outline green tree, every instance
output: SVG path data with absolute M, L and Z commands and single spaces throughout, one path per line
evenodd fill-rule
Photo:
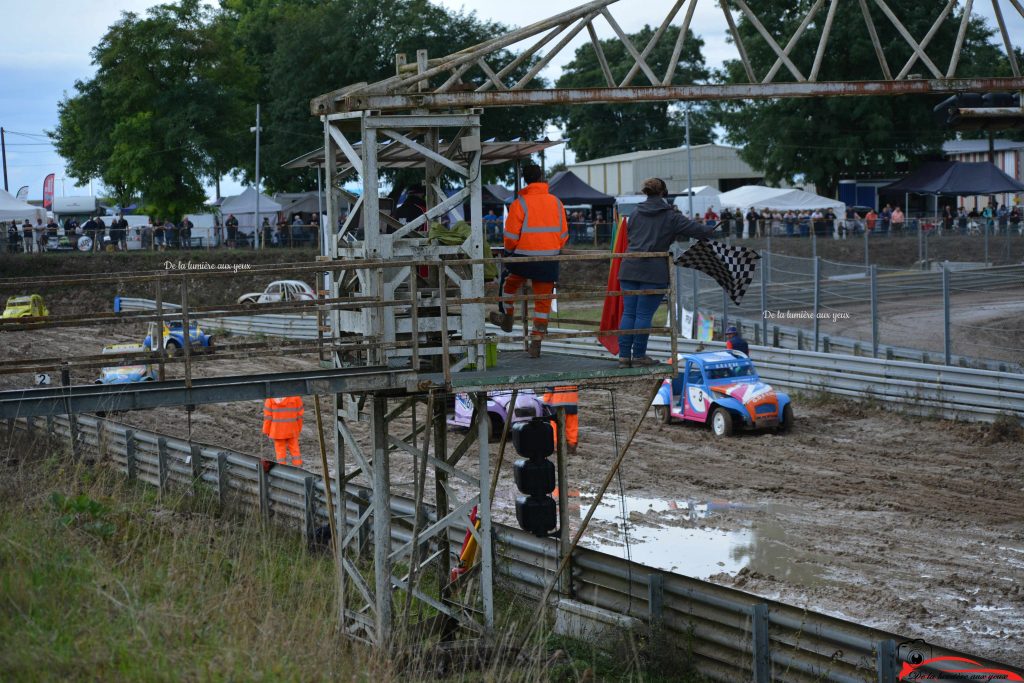
M 316 188 L 316 172 L 301 173 L 281 168 L 283 163 L 323 144 L 323 124 L 309 112 L 311 98 L 353 83 L 380 81 L 395 74 L 395 55 L 405 52 L 414 61 L 417 49 L 426 49 L 430 57 L 441 57 L 481 42 L 509 29 L 501 25 L 481 20 L 474 14 L 453 12 L 423 0 L 308 0 L 299 3 L 276 0 L 223 0 L 224 12 L 220 19 L 259 70 L 260 77 L 251 96 L 264 104 L 261 170 L 268 188 L 276 190 Z M 540 137 L 549 114 L 540 107 L 489 109 L 482 121 L 484 138 Z M 511 52 L 504 51 L 488 60 L 496 72 L 515 57 Z M 485 77 L 475 68 L 465 74 L 465 87 L 477 87 Z M 251 152 L 240 167 L 243 176 L 250 179 L 254 171 Z M 530 66 L 521 64 L 508 79 L 522 77 Z M 505 171 L 488 166 L 488 178 Z
M 68 161 L 67 172 L 78 180 L 101 179 L 123 205 L 141 195 L 149 211 L 162 216 L 177 216 L 201 206 L 205 200 L 204 182 L 218 177 L 220 172 L 237 166 L 240 138 L 232 131 L 241 130 L 247 121 L 244 99 L 240 96 L 253 74 L 239 53 L 211 26 L 212 10 L 195 0 L 152 7 L 144 18 L 126 11 L 91 52 L 97 71 L 92 79 L 75 82 L 76 94 L 60 102 L 58 126 L 51 134 L 58 152 Z
M 899 161 L 912 161 L 940 155 L 943 141 L 955 135 L 933 118 L 932 107 L 943 98 L 928 96 L 877 97 L 820 97 L 738 102 L 724 106 L 722 118 L 729 141 L 741 147 L 741 157 L 765 174 L 767 182 L 793 181 L 798 174 L 815 184 L 820 194 L 834 197 L 840 178 L 862 173 L 893 175 Z M 878 80 L 883 76 L 860 9 L 856 3 L 840 3 L 819 73 L 818 80 Z M 785 45 L 811 4 L 810 0 L 771 0 L 757 5 L 758 18 L 778 42 Z M 989 74 L 1000 56 L 990 41 L 991 32 L 980 20 L 972 20 L 956 75 L 969 76 L 982 71 Z M 889 4 L 913 36 L 923 37 L 946 3 L 942 0 L 890 0 Z M 890 22 L 876 8 L 873 14 L 888 65 L 896 75 L 913 53 Z M 763 79 L 777 57 L 745 16 L 738 24 L 756 79 Z M 823 8 L 790 56 L 805 77 L 809 75 L 825 18 Z M 960 15 L 950 14 L 925 52 L 944 70 L 959 26 Z M 723 76 L 727 82 L 748 82 L 740 61 L 728 61 Z M 775 77 L 778 82 L 795 80 L 784 66 Z M 919 61 L 910 71 L 931 77 L 927 67 Z
M 559 119 L 565 127 L 570 147 L 580 161 L 639 150 L 678 146 L 685 143 L 684 111 L 679 107 L 665 102 L 626 105 L 606 104 L 566 107 L 559 112 Z M 589 43 L 578 48 L 573 59 L 564 69 L 556 84 L 560 88 L 606 87 L 607 83 L 593 46 Z M 704 42 L 688 31 L 673 79 L 673 84 L 689 84 L 705 81 L 710 75 L 701 52 Z M 619 39 L 601 40 L 601 46 L 616 84 L 622 82 L 635 62 Z M 656 75 L 665 75 L 680 28 L 672 26 L 667 30 L 646 60 Z M 714 117 L 706 107 L 696 107 L 691 112 L 691 144 L 703 144 L 714 140 Z M 642 30 L 630 36 L 632 43 L 640 49 L 648 43 L 655 30 L 646 25 Z M 647 77 L 640 71 L 633 80 L 634 85 L 650 85 Z

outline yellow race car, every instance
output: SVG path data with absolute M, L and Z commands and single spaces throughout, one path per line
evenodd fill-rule
M 1 317 L 5 319 L 48 316 L 49 312 L 41 296 L 36 294 L 25 296 L 12 296 L 7 301 L 6 307 Z

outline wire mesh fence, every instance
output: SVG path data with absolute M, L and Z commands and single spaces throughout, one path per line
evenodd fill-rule
M 693 322 L 681 332 L 703 340 L 722 339 L 729 325 L 742 326 L 741 333 L 757 343 L 790 348 L 963 365 L 997 370 L 1024 371 L 1024 265 L 954 270 L 950 268 L 919 271 L 784 255 L 763 251 L 758 272 L 740 305 L 732 303 L 710 276 L 682 269 L 677 277 L 678 295 L 683 311 L 680 320 Z

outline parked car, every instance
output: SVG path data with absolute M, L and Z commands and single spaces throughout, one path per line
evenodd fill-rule
M 751 360 L 739 351 L 728 350 L 679 355 L 677 359 L 679 371 L 676 377 L 665 381 L 653 403 L 658 419 L 667 425 L 676 419 L 709 425 L 716 436 L 723 437 L 732 434 L 735 429 L 757 429 L 772 428 L 784 432 L 793 426 L 794 418 L 789 396 L 761 381 Z
M 293 301 L 311 301 L 316 299 L 316 292 L 304 282 L 295 280 L 285 280 L 271 282 L 262 293 L 258 292 L 246 293 L 238 298 L 237 303 L 242 304 L 258 304 Z
M 95 380 L 95 384 L 123 384 L 153 381 L 157 378 L 155 371 L 149 364 L 106 367 L 101 369 L 99 378 Z M 116 355 L 146 351 L 147 349 L 144 344 L 111 344 L 103 347 L 102 355 Z
M 163 326 L 163 343 L 168 355 L 172 356 L 184 348 L 184 340 L 183 323 L 179 321 L 170 321 Z M 189 322 L 189 337 L 192 349 L 203 347 L 213 347 L 214 337 L 203 332 L 197 322 Z M 147 350 L 153 349 L 153 326 L 151 325 L 150 332 L 143 341 L 143 347 Z
M 512 390 L 496 390 L 488 393 L 487 410 L 490 423 L 490 436 L 497 439 L 502 433 L 510 412 L 509 407 L 512 395 Z M 525 389 L 518 392 L 515 405 L 512 412 L 512 424 L 545 415 L 545 407 L 533 390 Z M 471 395 L 464 393 L 460 393 L 455 395 L 455 406 L 454 415 L 448 418 L 447 424 L 452 427 L 466 429 L 470 427 L 474 407 Z
M 42 297 L 38 293 L 25 296 L 13 296 L 8 298 L 5 309 L 2 315 L 2 319 L 10 319 L 28 317 L 37 317 L 48 316 L 49 312 Z

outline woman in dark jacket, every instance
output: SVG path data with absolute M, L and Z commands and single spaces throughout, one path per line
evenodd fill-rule
M 673 242 L 693 238 L 708 238 L 718 226 L 707 227 L 676 212 L 666 200 L 667 190 L 664 180 L 652 178 L 645 181 L 642 190 L 647 198 L 629 219 L 627 229 L 628 243 L 627 252 L 666 252 Z M 619 274 L 621 289 L 624 293 L 633 290 L 666 289 L 669 284 L 668 262 L 663 258 L 622 258 Z M 664 298 L 663 294 L 624 295 L 624 307 L 620 330 L 650 329 L 655 312 Z M 649 333 L 623 335 L 619 337 L 619 363 L 623 368 L 635 365 L 652 365 L 658 362 L 646 356 Z

